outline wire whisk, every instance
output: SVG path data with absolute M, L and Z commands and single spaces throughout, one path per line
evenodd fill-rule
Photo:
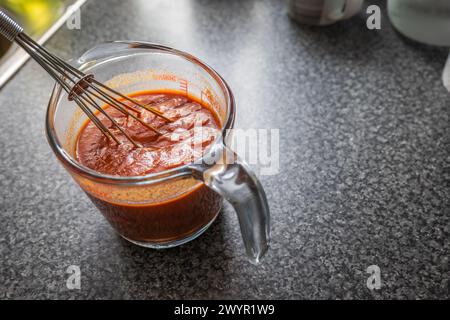
M 155 127 L 145 122 L 138 116 L 140 113 L 139 108 L 144 109 L 163 119 L 167 122 L 172 122 L 170 118 L 165 117 L 163 113 L 147 104 L 142 104 L 138 101 L 107 86 L 96 80 L 92 74 L 86 74 L 73 67 L 58 57 L 52 54 L 42 47 L 26 34 L 21 26 L 0 9 L 0 34 L 10 41 L 15 42 L 27 52 L 67 93 L 69 100 L 75 102 L 98 129 L 108 138 L 114 140 L 117 144 L 121 143 L 118 138 L 114 135 L 96 115 L 96 110 L 101 113 L 136 147 L 141 147 L 117 122 L 114 118 L 110 116 L 100 104 L 100 101 L 106 105 L 114 108 L 123 114 L 134 119 L 147 128 L 158 134 L 162 134 Z

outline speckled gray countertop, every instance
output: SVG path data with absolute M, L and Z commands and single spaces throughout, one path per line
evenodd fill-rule
M 350 20 L 325 28 L 299 26 L 288 18 L 282 1 L 206 1 L 90 0 L 81 11 L 81 30 L 61 29 L 46 45 L 64 58 L 75 57 L 100 41 L 130 39 L 158 42 L 190 52 L 212 65 L 231 85 L 238 103 L 237 128 L 280 128 L 280 174 L 262 177 L 272 212 L 272 245 L 264 263 L 256 267 L 248 263 L 244 257 L 237 220 L 230 206 L 226 205 L 219 218 L 207 232 L 195 241 L 174 249 L 155 251 L 134 246 L 119 238 L 58 162 L 47 144 L 44 133 L 44 116 L 53 81 L 34 63 L 29 62 L 0 92 L 0 298 L 276 298 L 281 299 L 308 298 L 449 298 L 450 211 L 450 95 L 442 85 L 441 74 L 448 50 L 427 47 L 405 40 L 391 28 L 383 7 L 382 30 L 371 31 L 366 28 L 364 12 Z M 382 289 L 371 291 L 366 287 L 366 268 L 377 264 L 381 270 Z M 81 290 L 69 290 L 66 286 L 66 267 L 77 264 L 81 270 Z

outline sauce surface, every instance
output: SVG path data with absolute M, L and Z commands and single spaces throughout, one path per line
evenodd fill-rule
M 107 138 L 90 120 L 84 125 L 79 134 L 76 146 L 76 158 L 83 165 L 104 174 L 123 176 L 136 176 L 159 172 L 190 163 L 202 156 L 202 151 L 210 145 L 220 133 L 220 125 L 216 117 L 209 109 L 198 102 L 186 96 L 169 92 L 152 92 L 148 91 L 132 95 L 134 99 L 161 112 L 173 122 L 168 123 L 163 119 L 140 107 L 133 107 L 138 113 L 131 110 L 127 110 L 158 130 L 161 134 L 152 131 L 131 117 L 110 106 L 103 109 L 142 147 L 135 147 L 105 115 L 98 113 L 97 117 L 114 135 L 122 144 Z M 125 100 L 126 105 L 132 105 Z M 201 127 L 201 130 L 195 129 Z

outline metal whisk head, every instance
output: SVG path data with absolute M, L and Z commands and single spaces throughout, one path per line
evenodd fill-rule
M 56 56 L 50 53 L 23 32 L 23 28 L 0 9 L 0 34 L 10 41 L 14 41 L 21 47 L 55 79 L 68 94 L 68 99 L 75 102 L 81 109 L 106 137 L 111 139 L 120 145 L 120 142 L 104 124 L 99 119 L 95 114 L 96 110 L 104 115 L 135 147 L 141 146 L 132 139 L 128 133 L 100 106 L 99 101 L 114 108 L 127 116 L 131 117 L 147 128 L 159 134 L 158 130 L 138 117 L 140 111 L 135 107 L 144 109 L 163 119 L 168 122 L 172 122 L 169 118 L 165 117 L 161 112 L 148 105 L 141 104 L 136 100 L 108 87 L 95 79 L 92 74 L 86 74 L 75 68 Z

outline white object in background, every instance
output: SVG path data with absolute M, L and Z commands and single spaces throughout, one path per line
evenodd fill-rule
M 442 46 L 450 46 L 450 0 L 388 0 L 388 14 L 392 23 L 397 30 L 406 36 L 412 39 L 426 44 Z
M 294 19 L 301 23 L 317 25 L 328 25 L 341 20 L 346 19 L 356 14 L 361 10 L 364 0 L 288 0 L 288 14 Z
M 446 63 L 443 74 L 443 81 L 444 85 L 450 93 L 450 54 L 449 56 Z

